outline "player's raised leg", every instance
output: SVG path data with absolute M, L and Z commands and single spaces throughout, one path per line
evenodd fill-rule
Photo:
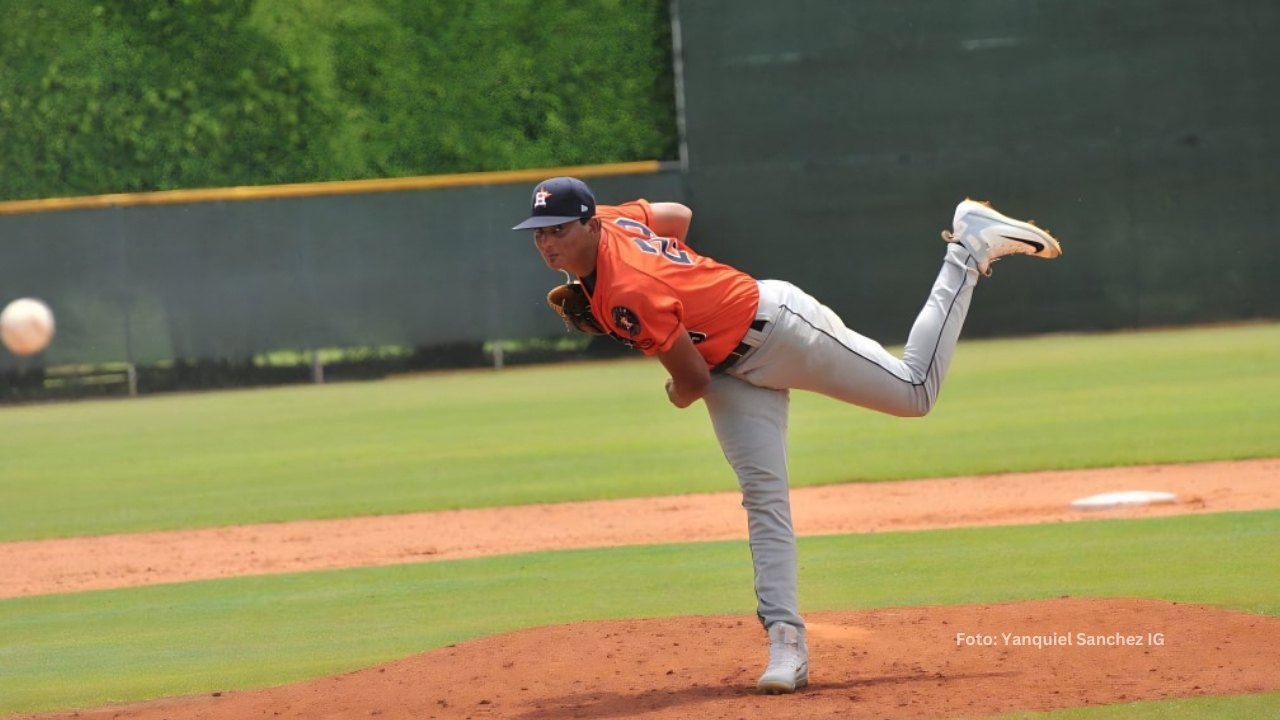
M 1029 254 L 1048 259 L 1062 253 L 1056 240 L 1037 226 L 1009 219 L 983 204 L 967 200 L 958 205 L 952 231 L 943 234 L 950 244 L 924 305 L 913 324 L 901 359 L 892 355 L 881 344 L 848 328 L 836 313 L 790 283 L 768 280 L 761 284 L 762 293 L 772 293 L 771 305 L 779 308 L 762 346 L 729 371 L 760 386 L 809 390 L 867 408 L 899 416 L 922 416 L 929 412 L 936 401 L 964 323 L 980 272 L 989 273 L 991 262 L 1010 254 Z
M 903 358 L 897 358 L 878 342 L 848 328 L 835 312 L 795 286 L 778 280 L 761 283 L 762 292 L 775 294 L 774 303 L 779 308 L 761 346 L 728 371 L 758 386 L 807 390 L 884 413 L 900 416 L 921 416 L 932 408 L 965 317 L 973 287 L 979 277 L 975 265 L 964 248 L 951 246 L 929 296 L 911 330 Z

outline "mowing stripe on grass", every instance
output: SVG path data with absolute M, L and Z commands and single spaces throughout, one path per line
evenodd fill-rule
M 1167 700 L 1064 710 L 1048 712 L 1027 712 L 1004 715 L 987 720 L 1236 720 L 1260 720 L 1280 717 L 1280 693 L 1262 693 L 1254 695 Z
M 0 408 L 0 541 L 575 500 L 736 490 L 702 407 L 672 410 L 662 390 L 665 374 L 658 362 L 628 361 L 438 374 L 398 380 Z M 1134 464 L 1280 456 L 1280 324 L 1227 328 L 1087 336 L 1059 336 L 962 343 L 936 410 L 925 420 L 894 419 L 806 393 L 794 393 L 790 459 L 794 485 Z

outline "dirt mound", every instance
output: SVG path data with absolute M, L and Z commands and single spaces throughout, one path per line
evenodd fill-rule
M 563 718 L 927 718 L 932 720 L 1192 696 L 1240 694 L 1280 690 L 1280 619 L 1201 606 L 1151 600 L 1062 598 L 1006 604 L 924 607 L 810 614 L 811 686 L 793 696 L 760 696 L 751 690 L 765 660 L 763 632 L 753 620 L 707 617 L 611 621 L 541 628 L 475 640 L 373 668 L 277 688 L 184 698 L 40 717 L 152 720 L 186 718 L 508 718 L 524 720 Z

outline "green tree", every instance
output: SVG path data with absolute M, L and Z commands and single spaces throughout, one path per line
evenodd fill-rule
M 313 101 L 305 68 L 287 62 L 273 41 L 248 25 L 251 0 L 177 0 L 161 3 L 110 0 L 93 5 L 73 2 L 26 5 L 16 1 L 17 16 L 0 41 L 0 56 L 7 71 L 0 80 L 0 146 L 5 149 L 0 191 L 9 198 L 170 189 L 185 187 L 285 182 L 312 179 L 321 169 L 310 146 L 324 143 L 328 121 Z
M 368 144 L 368 174 L 388 175 L 485 170 L 675 157 L 674 105 L 670 66 L 669 31 L 665 3 L 588 2 L 507 0 L 493 3 L 399 3 L 395 15 L 340 22 L 333 29 L 336 85 L 355 141 Z
M 0 0 L 0 171 L 0 198 L 9 199 L 181 188 L 386 177 L 673 158 L 677 149 L 666 0 L 371 0 L 355 3 L 343 0 Z

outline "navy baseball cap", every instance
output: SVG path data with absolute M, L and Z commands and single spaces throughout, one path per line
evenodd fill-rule
M 576 220 L 584 220 L 595 216 L 596 202 L 593 194 L 583 181 L 570 177 L 556 177 L 544 181 L 536 186 L 531 201 L 531 216 L 511 229 L 522 230 L 557 225 Z

